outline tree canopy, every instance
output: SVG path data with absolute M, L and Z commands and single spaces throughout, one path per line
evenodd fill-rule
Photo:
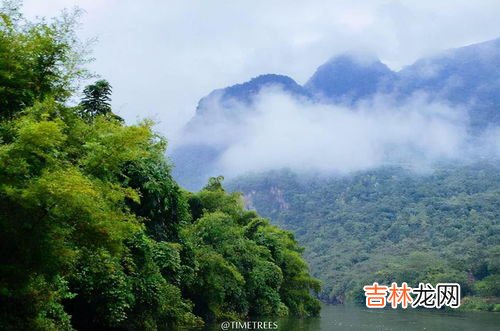
M 74 38 L 73 24 L 67 16 L 50 23 L 25 21 L 14 5 L 1 10 L 0 50 L 0 330 L 170 330 L 176 327 L 200 326 L 206 321 L 221 319 L 243 319 L 251 316 L 296 314 L 302 316 L 319 314 L 319 301 L 312 295 L 319 290 L 319 282 L 311 277 L 293 235 L 274 226 L 256 214 L 244 209 L 241 195 L 225 192 L 220 184 L 222 178 L 211 179 L 207 188 L 197 193 L 184 191 L 171 177 L 171 165 L 165 157 L 166 140 L 153 131 L 151 121 L 129 126 L 113 117 L 110 102 L 111 86 L 103 79 L 85 88 L 81 103 L 73 107 L 67 104 L 84 71 Z
M 229 188 L 246 193 L 246 202 L 284 228 L 296 232 L 298 241 L 307 248 L 305 255 L 311 266 L 314 275 L 322 280 L 324 285 L 320 297 L 327 302 L 340 303 L 351 301 L 364 303 L 363 286 L 377 281 L 381 284 L 406 282 L 415 287 L 421 282 L 437 283 L 442 282 L 460 283 L 464 297 L 463 308 L 491 310 L 500 310 L 499 295 L 500 209 L 500 169 L 497 164 L 483 160 L 473 164 L 440 165 L 430 173 L 420 174 L 400 168 L 389 167 L 342 176 L 331 177 L 298 175 L 289 171 L 276 171 L 250 176 L 244 176 L 230 183 Z

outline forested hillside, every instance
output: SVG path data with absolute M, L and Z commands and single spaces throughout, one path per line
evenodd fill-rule
M 471 298 L 464 301 L 472 308 L 499 310 L 500 283 L 500 169 L 497 163 L 481 162 L 473 165 L 445 165 L 440 169 L 422 174 L 398 168 L 388 168 L 357 173 L 352 176 L 329 178 L 301 176 L 289 171 L 275 171 L 252 176 L 241 177 L 230 185 L 231 189 L 245 192 L 246 204 L 285 228 L 296 233 L 299 242 L 307 248 L 306 257 L 315 275 L 324 281 L 321 297 L 327 301 L 336 303 L 362 299 L 362 286 L 377 281 L 384 283 L 405 281 L 413 285 L 419 282 L 459 282 L 462 287 L 462 294 Z
M 154 132 L 150 121 L 128 126 L 112 110 L 110 104 L 112 87 L 103 79 L 85 87 L 80 103 L 71 106 L 79 82 L 90 76 L 85 68 L 87 50 L 74 34 L 75 15 L 66 15 L 52 21 L 27 22 L 16 7 L 6 3 L 0 14 L 0 330 L 171 330 L 180 327 L 201 326 L 204 321 L 242 319 L 252 316 L 293 314 L 303 316 L 319 314 L 319 302 L 311 293 L 319 291 L 319 282 L 311 277 L 299 246 L 290 232 L 281 230 L 253 212 L 245 210 L 240 194 L 225 192 L 221 185 L 222 178 L 212 178 L 204 189 L 197 193 L 184 191 L 171 177 L 171 166 L 165 158 L 166 140 Z

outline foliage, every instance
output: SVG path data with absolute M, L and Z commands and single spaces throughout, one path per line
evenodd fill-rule
M 191 288 L 190 296 L 196 308 L 206 313 L 206 319 L 239 318 L 246 316 L 279 315 L 290 313 L 303 316 L 319 314 L 319 301 L 311 297 L 311 292 L 319 292 L 319 282 L 309 275 L 308 268 L 301 256 L 302 249 L 297 244 L 292 234 L 269 224 L 267 220 L 260 218 L 256 213 L 244 210 L 242 198 L 238 193 L 227 194 L 220 184 L 222 178 L 213 178 L 205 189 L 196 194 L 189 194 L 189 202 L 191 213 L 195 218 L 193 224 L 185 229 L 184 235 L 190 246 L 195 248 L 195 257 L 201 276 Z
M 364 301 L 362 287 L 375 281 L 380 283 L 401 282 L 405 281 L 412 285 L 422 282 L 457 282 L 461 284 L 462 294 L 498 298 L 500 287 L 499 277 L 500 245 L 500 170 L 497 165 L 483 161 L 470 165 L 444 165 L 424 175 L 398 168 L 386 168 L 343 176 L 319 177 L 300 175 L 287 171 L 278 171 L 239 178 L 230 184 L 228 188 L 245 192 L 245 199 L 248 204 L 283 227 L 296 233 L 300 243 L 307 248 L 305 255 L 312 267 L 313 274 L 325 283 L 320 297 L 328 302 Z
M 111 100 L 112 88 L 110 84 L 105 80 L 98 80 L 93 84 L 86 86 L 83 91 L 83 97 L 80 103 L 81 112 L 80 112 L 82 117 L 88 120 L 92 120 L 96 116 L 100 115 L 104 116 L 108 116 L 115 119 L 119 121 L 123 121 L 123 119 L 117 115 L 113 114 L 111 106 Z
M 105 115 L 111 112 L 111 103 L 110 105 L 112 89 L 110 84 L 105 80 L 99 80 L 93 84 L 86 86 L 83 92 L 84 96 L 80 104 L 82 108 L 82 111 L 90 116 Z
M 76 55 L 73 25 L 66 21 L 28 23 L 23 18 L 15 5 L 1 11 L 0 49 L 0 330 L 168 330 L 201 326 L 205 320 L 291 313 L 303 315 L 318 314 L 319 306 L 311 291 L 319 291 L 318 282 L 310 276 L 299 247 L 291 234 L 274 227 L 255 213 L 244 210 L 240 195 L 227 193 L 221 188 L 222 177 L 211 179 L 207 189 L 195 194 L 182 190 L 172 178 L 170 164 L 165 158 L 166 140 L 154 133 L 150 121 L 127 126 L 113 114 L 109 103 L 111 88 L 104 80 L 85 88 L 83 102 L 74 108 L 65 104 L 72 92 L 71 87 L 82 73 L 72 56 Z
M 80 12 L 67 13 L 49 23 L 43 20 L 36 22 L 30 22 L 24 19 L 19 10 L 20 4 L 16 2 L 4 2 L 0 14 L 0 118 L 11 118 L 27 107 L 31 106 L 37 101 L 49 96 L 61 101 L 66 100 L 78 85 L 78 80 L 89 76 L 88 72 L 83 65 L 88 62 L 88 56 L 83 45 L 75 36 L 75 28 Z

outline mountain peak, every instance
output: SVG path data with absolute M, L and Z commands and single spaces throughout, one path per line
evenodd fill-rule
M 247 103 L 251 103 L 255 95 L 259 93 L 262 89 L 273 86 L 280 88 L 284 91 L 293 94 L 304 94 L 303 88 L 288 76 L 276 74 L 264 74 L 253 78 L 245 83 L 234 85 L 224 89 L 224 95 L 227 97 L 236 98 Z
M 378 91 L 394 77 L 395 73 L 391 71 L 388 67 L 375 57 L 367 55 L 353 54 L 342 54 L 331 59 L 324 64 L 320 66 L 306 84 L 305 88 L 311 93 L 322 99 L 337 102 L 341 101 L 348 102 L 353 102 L 362 98 L 369 97 Z
M 253 78 L 243 83 L 234 85 L 221 89 L 215 90 L 205 97 L 200 100 L 197 109 L 197 113 L 200 114 L 204 113 L 212 101 L 217 98 L 218 102 L 225 106 L 227 106 L 234 101 L 248 105 L 252 104 L 255 98 L 263 89 L 271 87 L 276 87 L 281 89 L 285 92 L 295 96 L 304 96 L 308 95 L 307 91 L 300 85 L 291 78 L 289 76 L 277 74 L 264 74 Z

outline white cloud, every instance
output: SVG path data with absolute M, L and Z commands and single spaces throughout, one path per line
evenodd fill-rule
M 236 104 L 226 111 L 239 112 L 245 115 L 236 122 L 220 116 L 210 116 L 209 122 L 198 121 L 198 127 L 182 140 L 186 143 L 205 144 L 222 147 L 224 151 L 219 159 L 217 168 L 226 175 L 232 176 L 250 171 L 260 171 L 272 169 L 289 168 L 299 171 L 318 171 L 328 173 L 344 173 L 371 168 L 387 164 L 410 164 L 414 167 L 427 166 L 438 160 L 462 159 L 465 152 L 469 145 L 467 130 L 467 117 L 465 111 L 434 102 L 430 104 L 423 96 L 415 97 L 402 105 L 386 96 L 379 96 L 372 100 L 363 102 L 353 109 L 340 106 L 320 104 L 294 98 L 274 89 L 267 89 L 260 93 L 254 106 L 246 107 Z M 223 107 L 214 103 L 210 109 L 216 114 L 225 112 Z
M 352 49 L 362 49 L 376 54 L 394 68 L 410 63 L 418 57 L 451 47 L 456 47 L 500 36 L 500 21 L 497 14 L 500 10 L 500 2 L 493 0 L 472 1 L 462 0 L 424 1 L 420 0 L 398 1 L 319 1 L 226 1 L 220 0 L 204 1 L 62 0 L 47 1 L 27 0 L 24 7 L 29 15 L 55 15 L 64 7 L 80 6 L 87 12 L 81 34 L 86 37 L 97 36 L 100 41 L 95 50 L 96 62 L 91 66 L 114 86 L 114 108 L 130 121 L 148 116 L 160 121 L 159 130 L 170 137 L 192 116 L 198 100 L 215 88 L 231 85 L 262 73 L 281 73 L 289 75 L 304 83 L 317 66 L 333 55 Z

